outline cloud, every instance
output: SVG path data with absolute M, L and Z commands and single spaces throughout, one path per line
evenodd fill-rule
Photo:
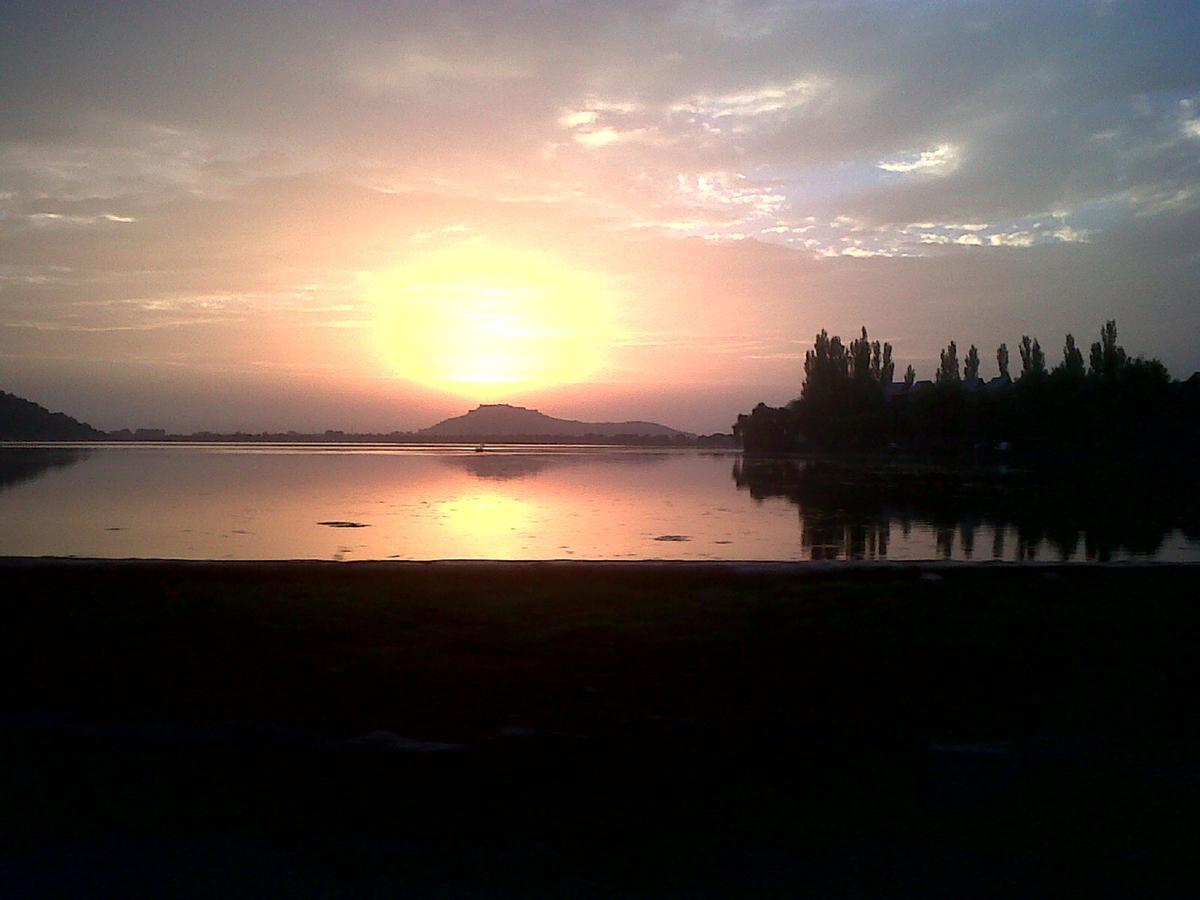
M 1034 235 L 1029 232 L 1019 231 L 1006 234 L 993 234 L 988 236 L 988 243 L 992 246 L 996 246 L 1026 248 L 1033 246 L 1035 240 Z
M 871 249 L 859 246 L 852 246 L 843 248 L 840 255 L 858 258 L 869 258 L 879 256 L 890 256 L 894 255 L 885 251 Z
M 87 215 L 69 214 L 57 212 L 36 212 L 27 214 L 22 218 L 33 227 L 41 228 L 46 227 L 59 227 L 82 226 L 110 223 L 123 224 L 128 224 L 138 221 L 133 217 L 116 215 L 109 213 L 104 213 L 97 215 Z
M 574 137 L 575 141 L 586 146 L 601 147 L 614 143 L 622 139 L 623 134 L 612 128 L 601 128 L 596 130 L 577 133 Z
M 1065 226 L 1054 231 L 1052 235 L 1060 241 L 1068 243 L 1073 243 L 1088 242 L 1091 237 L 1091 232 L 1085 229 L 1079 229 L 1069 226 Z
M 599 115 L 598 111 L 591 109 L 590 110 L 570 111 L 565 112 L 559 116 L 558 123 L 564 128 L 576 128 L 585 125 L 589 125 L 595 122 Z
M 945 174 L 952 171 L 958 166 L 960 153 L 959 148 L 953 144 L 943 143 L 931 149 L 912 153 L 902 154 L 899 158 L 877 163 L 877 167 L 885 171 L 895 173 L 918 173 Z
M 202 2 L 157 10 L 63 12 L 52 24 L 35 10 L 15 10 L 0 41 L 0 321 L 49 323 L 66 330 L 6 337 L 0 352 L 158 361 L 233 356 L 265 346 L 331 366 L 362 356 L 346 323 L 360 322 L 353 277 L 470 234 L 540 248 L 615 278 L 629 298 L 630 329 L 679 332 L 684 343 L 699 344 L 732 314 L 760 335 L 875 323 L 913 334 L 912 356 L 933 351 L 950 328 L 976 327 L 960 308 L 973 307 L 982 329 L 1082 327 L 1113 315 L 1175 366 L 1200 366 L 1169 321 L 1200 316 L 1197 223 L 1200 206 L 1200 8 L 1181 7 L 1168 16 L 1146 4 L 1108 4 L 1100 13 L 1068 4 L 823 3 L 527 4 L 296 6 L 248 2 L 232 17 Z M 695 379 L 746 378 L 779 385 L 797 376 L 767 360 L 785 351 L 759 349 L 746 369 L 697 368 Z M 621 364 L 651 380 L 659 370 L 652 354 L 629 349 Z M 251 339 L 221 328 L 239 316 L 262 325 Z M 230 297 L 225 307 L 179 307 L 182 297 Z M 156 327 L 168 314 L 186 325 Z M 1128 299 L 1154 295 L 1143 310 Z
M 800 79 L 781 86 L 768 85 L 716 96 L 698 94 L 672 104 L 669 111 L 676 113 L 686 113 L 710 119 L 722 119 L 728 117 L 754 117 L 770 114 L 785 113 L 810 102 L 823 86 L 820 81 L 809 79 Z

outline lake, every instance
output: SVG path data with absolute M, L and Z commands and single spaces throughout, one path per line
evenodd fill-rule
M 1200 518 L 1194 492 L 1122 479 L 1127 490 L 1096 490 L 1094 483 L 1004 469 L 838 463 L 745 458 L 733 452 L 568 446 L 489 446 L 482 454 L 471 447 L 370 445 L 138 444 L 0 445 L 0 555 L 228 559 L 618 559 L 757 560 L 861 559 L 890 560 L 1121 560 L 1200 561 Z

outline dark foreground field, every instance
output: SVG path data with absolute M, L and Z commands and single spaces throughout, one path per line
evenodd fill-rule
M 565 564 L 315 564 L 31 563 L 0 563 L 0 896 L 304 897 L 397 896 L 1191 896 L 1200 870 L 1200 719 L 1200 568 L 836 568 L 818 570 Z

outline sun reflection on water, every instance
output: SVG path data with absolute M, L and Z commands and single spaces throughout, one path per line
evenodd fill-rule
M 513 556 L 520 549 L 528 530 L 537 516 L 537 506 L 533 503 L 501 492 L 485 491 L 456 496 L 437 504 L 436 517 L 440 523 L 454 533 L 455 548 L 461 548 L 461 556 L 492 558 Z

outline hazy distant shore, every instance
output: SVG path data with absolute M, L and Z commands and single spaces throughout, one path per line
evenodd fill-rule
M 426 895 L 760 895 L 796 889 L 887 896 L 917 893 L 1045 892 L 1083 885 L 1115 892 L 1180 883 L 1194 874 L 1198 837 L 1186 824 L 1199 799 L 1200 729 L 1192 708 L 1200 673 L 1200 568 L 1183 566 L 1015 566 L 453 562 L 395 563 L 94 561 L 0 559 L 0 686 L 7 852 L 0 887 L 20 896 L 70 896 L 80 884 L 162 895 L 186 869 L 197 897 L 300 878 L 301 897 L 411 891 Z
M 662 436 L 546 435 L 468 435 L 460 437 L 439 437 L 408 434 L 335 432 L 331 433 L 227 433 L 166 434 L 153 436 L 133 437 L 115 435 L 81 438 L 0 438 L 0 446 L 19 446 L 32 444 L 103 445 L 206 444 L 271 444 L 350 445 L 359 444 L 407 446 L 475 446 L 481 443 L 489 445 L 630 447 L 665 448 L 734 449 L 738 446 L 731 435 L 689 436 L 675 438 Z

